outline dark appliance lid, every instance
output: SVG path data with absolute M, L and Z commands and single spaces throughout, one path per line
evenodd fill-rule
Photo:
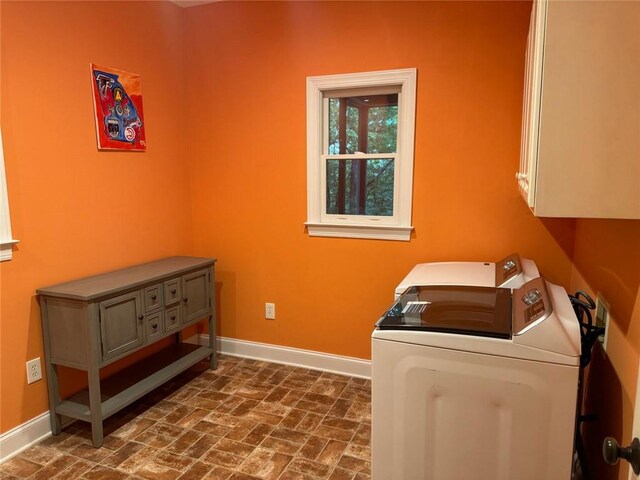
M 468 286 L 448 286 L 413 286 L 405 292 L 375 325 L 380 329 L 423 331 L 429 331 L 511 339 L 511 289 L 503 288 Z

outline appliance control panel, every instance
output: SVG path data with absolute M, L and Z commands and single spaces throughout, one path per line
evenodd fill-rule
M 550 316 L 553 311 L 545 280 L 541 277 L 530 280 L 518 289 L 513 291 L 513 299 L 512 303 L 513 315 L 513 335 L 520 335 L 533 328 Z
M 520 258 L 518 254 L 513 254 L 508 256 L 496 263 L 495 274 L 495 285 L 500 286 L 504 285 L 509 280 L 522 273 L 522 267 Z

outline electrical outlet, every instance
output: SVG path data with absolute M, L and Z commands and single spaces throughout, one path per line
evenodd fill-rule
M 42 379 L 42 374 L 40 357 L 33 359 L 26 362 L 27 379 L 27 383 L 29 384 L 33 383 Z
M 275 320 L 275 304 L 273 303 L 265 303 L 265 317 L 266 319 Z
M 602 327 L 606 330 L 603 335 L 600 335 L 599 340 L 601 344 L 604 351 L 606 352 L 607 350 L 610 317 L 609 312 L 610 308 L 608 302 L 604 299 L 600 293 L 597 293 L 596 306 L 595 323 L 597 327 Z

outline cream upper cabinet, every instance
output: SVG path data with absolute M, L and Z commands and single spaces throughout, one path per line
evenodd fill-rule
M 640 219 L 640 2 L 608 1 L 586 1 L 570 2 L 553 0 L 549 1 L 534 1 L 527 48 L 520 170 L 516 175 L 521 193 L 536 216 Z

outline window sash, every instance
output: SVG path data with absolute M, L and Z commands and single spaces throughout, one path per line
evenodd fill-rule
M 326 90 L 322 92 L 325 99 L 334 98 L 342 98 L 356 96 L 384 95 L 389 94 L 400 94 L 402 89 L 400 85 L 387 85 L 383 86 L 375 86 L 356 88 L 347 88 L 331 90 Z
M 306 224 L 309 236 L 378 239 L 409 241 L 413 230 L 411 224 L 416 90 L 417 70 L 413 68 L 404 69 L 311 77 L 307 77 L 307 219 Z M 393 86 L 400 88 L 398 103 L 398 136 L 396 157 L 394 165 L 394 201 L 395 223 L 382 225 L 380 217 L 372 218 L 367 224 L 367 217 L 357 216 L 340 216 L 346 221 L 326 214 L 326 179 L 326 159 L 321 158 L 328 153 L 328 139 L 324 140 L 325 124 L 324 116 L 327 109 L 322 107 L 324 99 L 341 90 L 362 88 L 367 94 L 374 91 L 371 87 L 386 87 Z M 382 154 L 386 158 L 391 158 L 391 154 Z M 389 216 L 384 219 L 389 222 Z
M 323 92 L 322 107 L 322 153 L 319 160 L 320 166 L 320 221 L 324 223 L 367 225 L 365 224 L 394 225 L 399 224 L 399 215 L 400 167 L 401 157 L 398 153 L 402 136 L 402 95 L 401 88 L 398 84 L 388 86 L 378 86 L 350 89 L 342 89 Z M 353 154 L 329 154 L 329 98 L 343 98 L 353 96 L 364 96 L 386 94 L 398 93 L 398 121 L 396 137 L 396 152 L 376 154 L 357 153 Z M 381 216 L 357 214 L 335 214 L 327 213 L 327 160 L 354 159 L 364 160 L 369 159 L 393 159 L 394 163 L 393 202 L 393 216 Z
M 341 96 L 337 97 L 324 95 L 322 101 L 322 155 L 328 155 L 329 151 L 329 98 L 345 98 Z M 386 92 L 382 91 L 382 93 L 398 93 L 398 112 L 397 116 L 398 120 L 396 136 L 396 155 L 400 150 L 400 144 L 402 136 L 402 123 L 400 119 L 402 118 L 402 95 L 401 91 Z M 381 93 L 378 89 L 372 88 L 368 89 L 359 89 L 358 95 L 347 95 L 350 96 L 377 95 Z M 414 161 L 412 157 L 410 161 Z
M 398 221 L 399 183 L 398 166 L 399 157 L 397 153 L 389 154 L 358 154 L 324 155 L 321 156 L 320 182 L 321 187 L 320 198 L 322 208 L 321 221 L 325 222 L 343 224 L 367 224 L 396 225 Z M 394 173 L 393 196 L 393 216 L 388 216 L 361 215 L 341 214 L 331 214 L 327 213 L 327 178 L 326 176 L 328 160 L 349 160 L 351 159 L 363 160 L 372 159 L 392 159 L 394 163 L 393 169 Z

